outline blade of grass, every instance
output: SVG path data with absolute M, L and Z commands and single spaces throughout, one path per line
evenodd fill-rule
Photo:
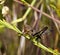
M 12 24 L 19 22 L 20 22 L 24 21 L 31 10 L 31 8 L 29 7 L 23 16 L 23 17 L 16 20 L 12 21 Z M 36 1 L 37 0 L 33 0 L 31 4 L 32 7 L 35 3 Z M 25 0 L 21 0 L 23 1 Z
M 38 42 L 34 39 L 30 39 L 32 38 L 28 35 L 24 35 L 17 27 L 12 25 L 8 23 L 4 20 L 5 21 L 0 20 L 0 24 L 4 25 L 4 26 L 17 32 L 18 33 L 23 34 L 25 37 L 26 38 L 33 42 L 33 44 L 40 48 L 41 48 L 46 51 L 52 53 L 56 55 L 60 55 L 60 53 L 56 52 L 55 51 L 48 48 L 43 45 L 39 42 Z
M 12 25 L 8 23 L 4 20 L 2 20 L 4 21 L 0 20 L 0 24 L 4 25 L 4 26 L 17 32 L 18 33 L 22 34 L 22 33 L 17 27 Z
M 60 53 L 53 50 L 54 49 L 48 48 L 46 47 L 39 42 L 37 42 L 34 38 L 31 40 L 33 43 L 33 44 L 40 48 L 42 48 L 42 49 L 55 55 L 60 55 Z M 31 39 L 27 34 L 25 37 L 30 40 Z

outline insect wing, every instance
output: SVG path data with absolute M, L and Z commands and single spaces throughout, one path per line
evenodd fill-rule
M 38 32 L 32 35 L 35 36 L 40 35 L 41 36 L 48 28 L 49 27 L 44 27 L 43 29 Z

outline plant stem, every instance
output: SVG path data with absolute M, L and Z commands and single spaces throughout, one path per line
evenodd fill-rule
M 31 10 L 32 8 L 29 7 L 23 16 L 23 17 L 18 19 L 14 21 L 12 21 L 12 24 L 15 23 L 24 21 Z M 33 0 L 31 4 L 32 7 L 35 3 L 36 1 L 37 0 Z M 25 3 L 26 3 L 26 2 L 25 1 Z

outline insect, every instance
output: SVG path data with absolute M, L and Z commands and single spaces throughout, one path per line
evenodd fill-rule
M 48 27 L 44 27 L 43 29 L 32 35 L 32 36 L 36 37 L 36 40 L 41 39 L 41 35 L 48 29 Z
M 36 40 L 41 39 L 41 35 L 49 28 L 46 26 L 42 29 L 34 34 L 33 33 L 33 28 L 31 29 L 31 27 L 30 26 L 26 25 L 28 26 L 25 25 L 24 27 L 25 27 L 24 31 L 26 35 L 27 33 L 32 36 L 34 36 L 29 39 L 34 39 L 35 37 Z M 30 27 L 30 28 L 29 28 L 27 27 Z

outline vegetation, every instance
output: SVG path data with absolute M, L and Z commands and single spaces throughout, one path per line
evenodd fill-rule
M 60 39 L 60 18 L 59 20 L 60 16 L 60 0 L 29 0 L 31 1 L 27 0 L 0 0 L 0 55 L 60 55 L 60 43 L 59 45 Z M 43 29 L 44 27 L 48 27 L 48 29 L 43 33 Z M 38 36 L 34 36 L 35 33 L 38 33 L 39 32 Z M 43 34 L 41 34 L 40 36 L 41 31 Z

